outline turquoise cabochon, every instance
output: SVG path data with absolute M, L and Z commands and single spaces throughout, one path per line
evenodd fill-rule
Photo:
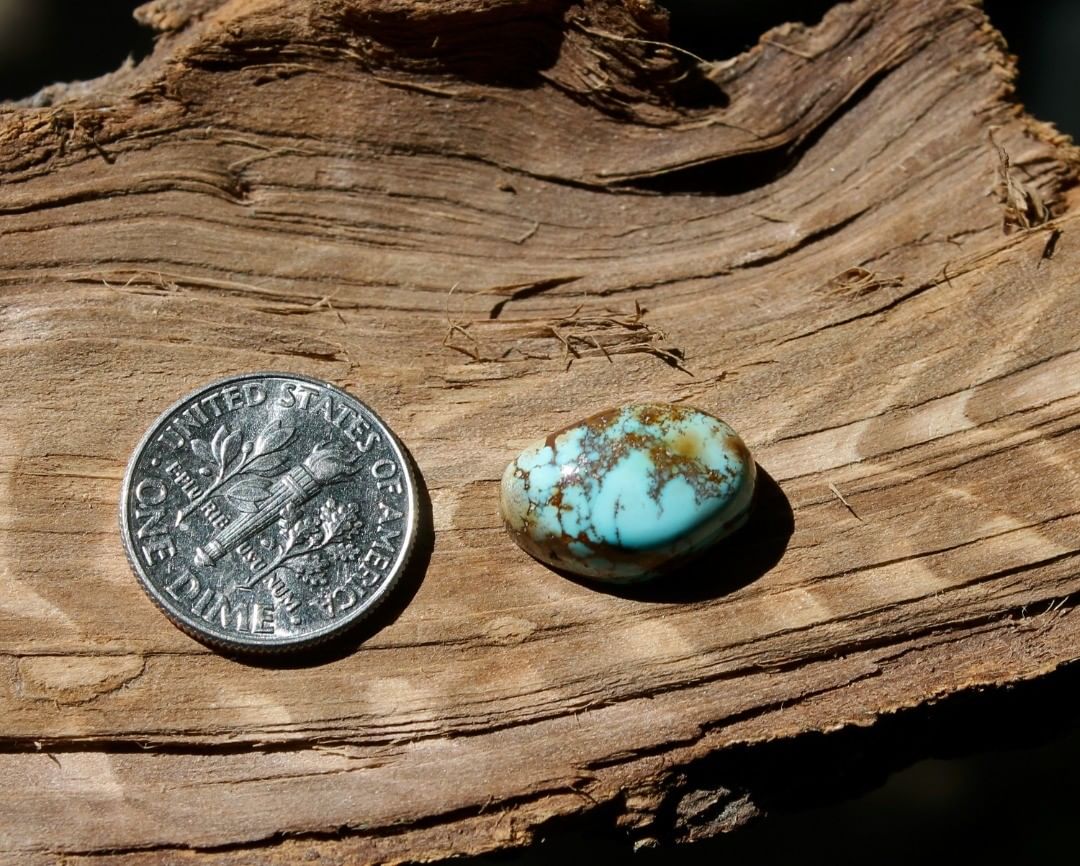
M 528 553 L 551 566 L 586 577 L 616 582 L 631 582 L 656 577 L 697 554 L 741 526 L 750 514 L 756 475 L 755 464 L 744 442 L 728 424 L 700 410 L 670 404 L 639 404 L 603 411 L 526 448 L 508 465 L 501 482 L 500 509 L 510 535 Z

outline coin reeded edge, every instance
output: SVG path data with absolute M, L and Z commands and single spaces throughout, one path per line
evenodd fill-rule
M 333 383 L 302 374 L 271 370 L 265 370 L 217 378 L 188 391 L 158 415 L 140 438 L 126 464 L 119 497 L 119 529 L 126 559 L 144 591 L 158 609 L 180 630 L 197 641 L 214 648 L 242 654 L 261 655 L 303 650 L 325 643 L 347 632 L 366 619 L 394 590 L 407 566 L 416 542 L 419 506 L 416 481 L 410 456 L 396 434 L 379 414 L 364 402 Z M 388 443 L 401 464 L 406 482 L 407 500 L 411 506 L 406 517 L 404 535 L 400 552 L 381 591 L 369 599 L 347 620 L 303 637 L 246 642 L 229 640 L 192 628 L 169 610 L 157 589 L 132 553 L 134 546 L 127 516 L 127 504 L 133 475 L 140 456 L 167 419 L 197 394 L 233 383 L 269 377 L 297 380 L 335 393 L 362 406 L 376 420 L 388 435 Z

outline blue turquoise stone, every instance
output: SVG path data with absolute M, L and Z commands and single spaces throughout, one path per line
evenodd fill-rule
M 501 482 L 500 510 L 510 535 L 526 552 L 550 566 L 590 578 L 620 583 L 650 579 L 681 564 L 741 526 L 750 514 L 755 482 L 755 464 L 744 442 L 728 424 L 700 410 L 670 404 L 641 404 L 601 412 L 529 446 L 506 469 Z

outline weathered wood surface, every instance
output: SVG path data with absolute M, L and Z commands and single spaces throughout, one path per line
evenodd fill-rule
M 252 862 L 292 862 L 316 852 L 323 863 L 426 858 L 525 844 L 548 818 L 594 812 L 638 839 L 693 839 L 736 825 L 754 810 L 753 793 L 727 800 L 709 762 L 735 747 L 854 725 L 973 686 L 1033 678 L 1080 656 L 1080 511 L 1080 225 L 1067 197 L 1077 169 L 1071 145 L 1008 102 L 1013 66 L 979 10 L 954 0 L 841 3 L 815 28 L 782 27 L 730 63 L 704 64 L 664 47 L 664 18 L 644 0 L 395 2 L 391 0 L 159 0 L 139 13 L 163 32 L 153 55 L 136 68 L 0 110 L 0 673 L 0 850 L 14 862 Z M 121 553 L 115 511 L 123 463 L 145 427 L 175 397 L 214 377 L 260 368 L 289 369 L 337 382 L 373 405 L 411 448 L 429 492 L 435 541 L 419 554 L 414 586 L 364 639 L 298 666 L 248 665 L 217 655 L 176 631 L 141 593 Z M 750 528 L 666 595 L 622 598 L 567 581 L 530 560 L 502 535 L 495 506 L 500 469 L 526 440 L 615 402 L 639 398 L 685 401 L 718 413 L 743 433 L 773 484 Z

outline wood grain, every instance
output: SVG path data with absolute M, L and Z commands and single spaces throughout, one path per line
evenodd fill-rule
M 463 0 L 406 4 L 390 0 L 158 0 L 137 13 L 161 33 L 151 58 L 92 83 L 53 88 L 0 114 L 0 777 L 0 856 L 22 863 L 249 862 L 401 861 L 526 845 L 552 819 L 580 814 L 618 823 L 635 841 L 695 839 L 736 826 L 756 811 L 700 768 L 731 749 L 859 724 L 969 688 L 1035 678 L 1079 657 L 1080 252 L 1070 194 L 1078 164 L 1072 144 L 1010 102 L 1013 65 L 980 11 L 956 0 L 840 3 L 814 28 L 785 24 L 730 62 L 701 62 L 664 46 L 665 16 L 645 1 Z M 120 477 L 129 452 L 159 410 L 213 377 L 269 367 L 330 379 L 375 407 L 409 447 L 425 482 L 432 530 L 401 598 L 355 640 L 290 664 L 253 664 L 216 655 L 174 629 L 142 594 L 123 557 L 115 521 Z M 767 476 L 762 504 L 747 529 L 669 587 L 620 596 L 570 582 L 527 558 L 504 535 L 496 515 L 497 477 L 527 441 L 612 404 L 641 399 L 689 402 L 721 416 L 742 433 Z

